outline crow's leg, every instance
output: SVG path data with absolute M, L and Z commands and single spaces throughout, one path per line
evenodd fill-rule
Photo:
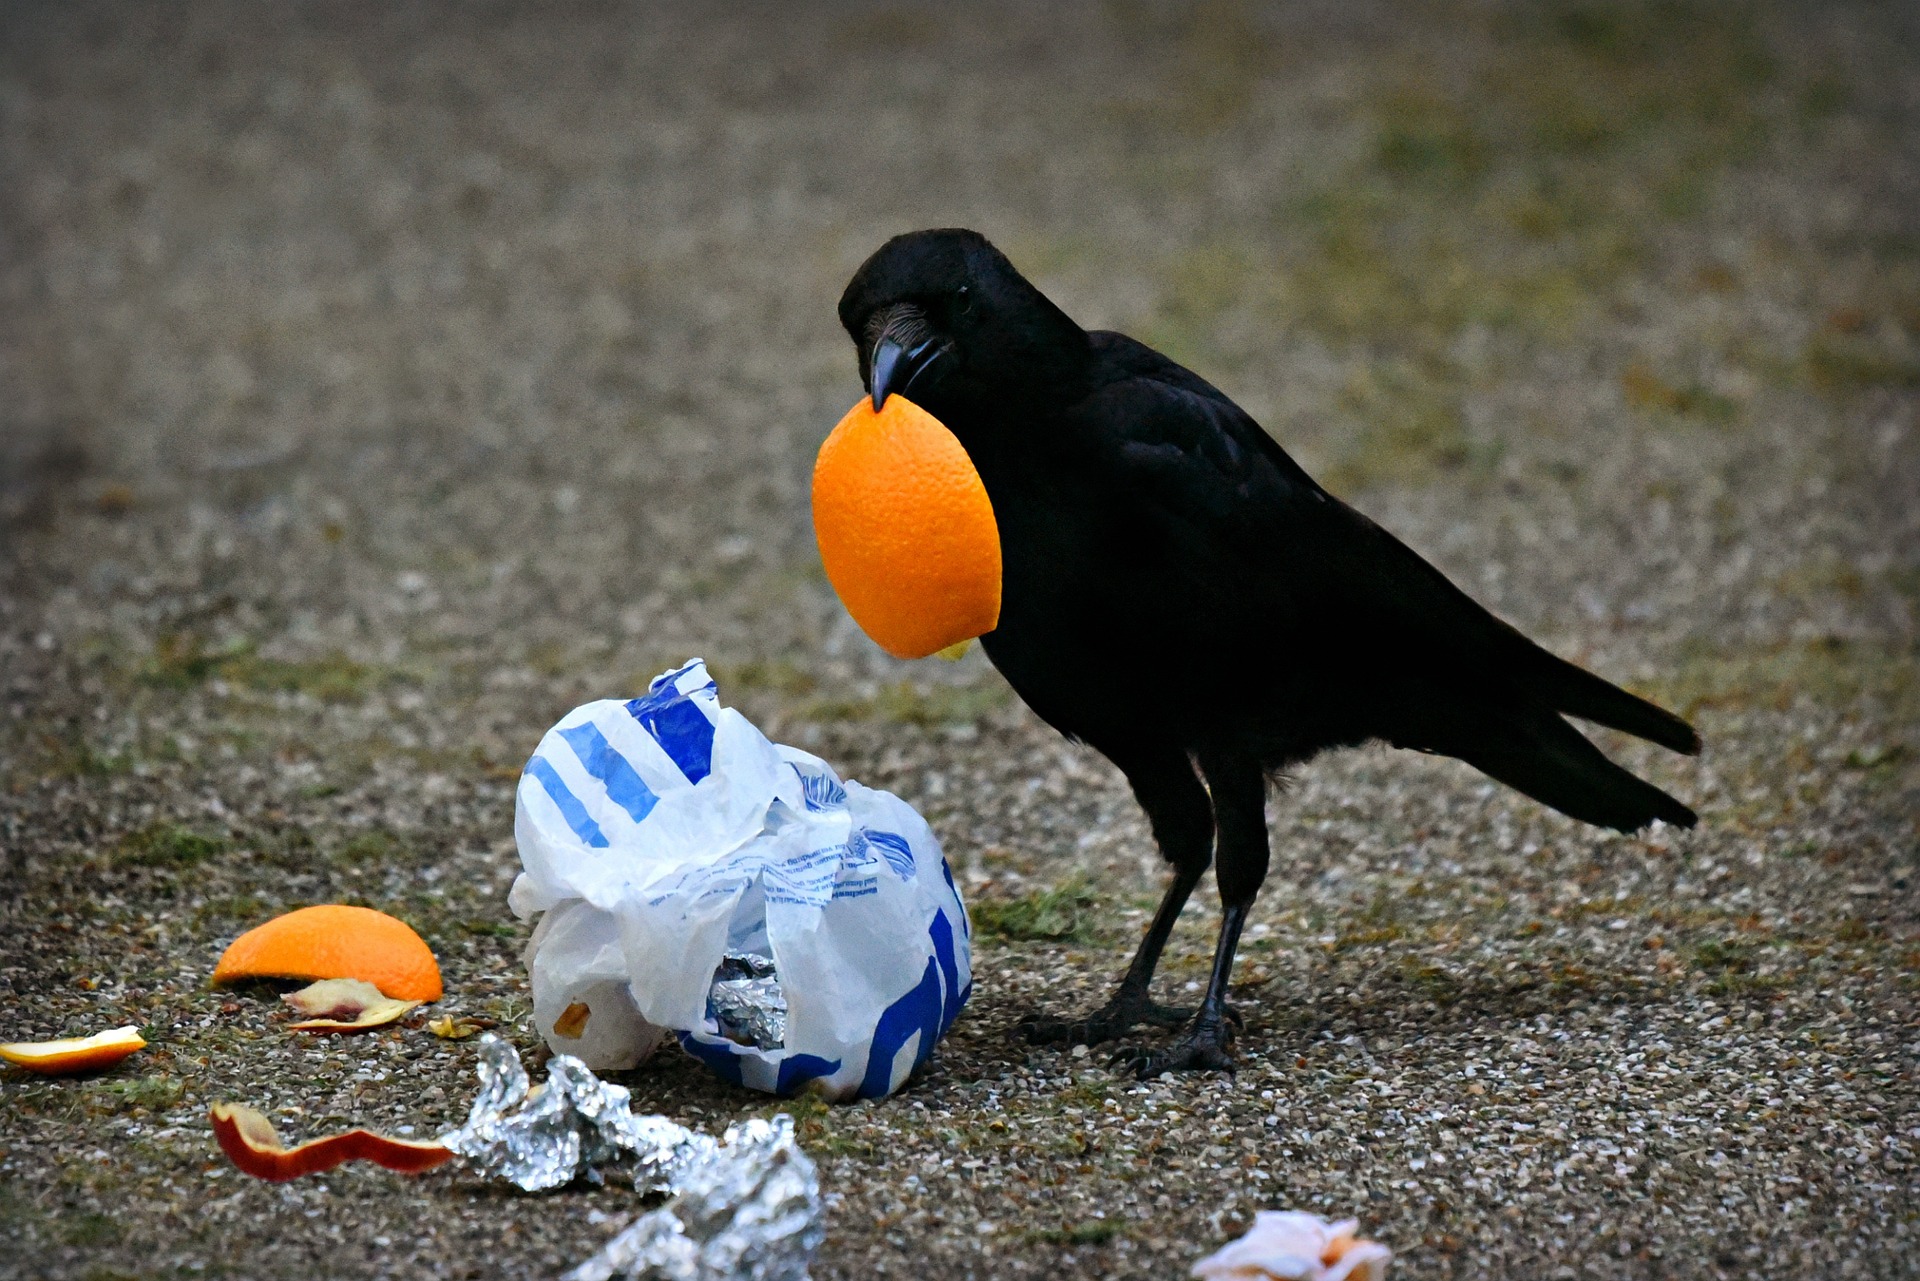
M 1173 879 L 1123 979 L 1109 1001 L 1083 1019 L 1066 1021 L 1029 1017 L 1016 1030 L 1033 1043 L 1061 1042 L 1094 1044 L 1118 1038 L 1141 1023 L 1172 1028 L 1185 1022 L 1193 1011 L 1160 1005 L 1150 998 L 1150 983 L 1169 935 L 1188 898 L 1210 861 L 1213 838 L 1213 816 L 1208 798 L 1186 756 L 1178 751 L 1119 753 L 1102 749 L 1124 771 L 1149 821 L 1161 851 L 1174 868 Z
M 1237 944 L 1249 910 L 1268 869 L 1270 854 L 1265 818 L 1265 776 L 1257 760 L 1235 755 L 1201 754 L 1200 765 L 1211 791 L 1216 830 L 1216 873 L 1223 904 L 1223 918 L 1208 987 L 1193 1025 L 1181 1036 L 1158 1052 L 1124 1048 L 1115 1058 L 1146 1080 L 1167 1071 L 1207 1068 L 1233 1070 L 1231 1047 L 1236 1020 L 1225 1001 Z

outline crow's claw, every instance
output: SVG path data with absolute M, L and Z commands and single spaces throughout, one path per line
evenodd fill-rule
M 1149 1080 L 1169 1071 L 1209 1070 L 1236 1071 L 1232 1050 L 1233 1030 L 1226 1022 L 1196 1027 L 1156 1053 L 1139 1047 L 1124 1047 L 1111 1058 L 1110 1065 L 1133 1072 L 1139 1080 Z
M 1194 1011 L 1188 1008 L 1163 1006 L 1143 995 L 1135 995 L 1123 991 L 1084 1019 L 1068 1021 L 1048 1019 L 1033 1014 L 1016 1025 L 1016 1033 L 1032 1044 L 1062 1043 L 1094 1045 L 1117 1039 L 1142 1023 L 1162 1027 L 1179 1027 L 1191 1018 Z

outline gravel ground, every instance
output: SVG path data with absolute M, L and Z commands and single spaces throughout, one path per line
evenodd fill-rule
M 1913 898 L 1920 789 L 1920 39 L 1911 5 L 1154 7 L 1150 6 L 683 8 L 7 4 L 0 16 L 0 1033 L 21 1040 L 140 1023 L 153 1047 L 92 1079 L 0 1078 L 0 1275 L 67 1278 L 294 1275 L 548 1277 L 594 1250 L 635 1207 L 619 1188 L 522 1197 L 446 1172 L 410 1181 L 360 1166 L 276 1188 L 239 1177 L 211 1145 L 208 1102 L 252 1100 L 297 1135 L 359 1122 L 429 1133 L 465 1111 L 473 1047 L 425 1031 L 430 1011 L 489 1020 L 529 1050 L 523 927 L 505 909 L 516 767 L 560 713 L 700 653 L 764 729 L 918 805 L 944 840 L 980 929 L 974 1001 L 921 1080 L 882 1103 L 792 1106 L 832 1204 L 816 1276 L 1178 1275 L 1268 1206 L 1357 1215 L 1408 1277 L 1920 1276 L 1920 927 Z M 1583 829 L 1451 763 L 1369 749 L 1315 761 L 1270 807 L 1277 862 L 1237 970 L 1243 1070 L 1136 1084 L 1085 1055 L 1016 1044 L 1015 1021 L 1096 1001 L 1147 919 L 1159 881 L 1144 825 L 1114 770 L 1038 725 L 977 654 L 954 666 L 887 661 L 845 619 L 818 569 L 805 503 L 812 450 L 858 389 L 832 307 L 849 272 L 887 233 L 950 223 L 984 229 L 1082 321 L 1136 332 L 1228 388 L 1311 468 L 1529 633 L 1695 718 L 1709 746 L 1697 762 L 1605 738 L 1607 748 L 1702 810 L 1699 830 L 1625 838 Z M 221 947 L 277 910 L 360 901 L 413 920 L 442 958 L 448 997 L 402 1028 L 358 1039 L 300 1040 L 268 990 L 209 988 Z M 671 1051 L 623 1078 L 645 1106 L 708 1128 L 770 1109 Z M 1208 902 L 1175 935 L 1162 987 L 1197 991 L 1214 922 Z M 1189 697 L 1232 697 L 1232 674 L 1195 667 Z

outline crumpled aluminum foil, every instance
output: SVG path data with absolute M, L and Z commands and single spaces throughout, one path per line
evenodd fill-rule
M 667 1204 L 640 1217 L 614 1237 L 599 1253 L 564 1276 L 569 1281 L 808 1281 L 808 1263 L 826 1235 L 815 1165 L 794 1143 L 792 1119 L 784 1114 L 770 1120 L 754 1119 L 729 1127 L 718 1148 L 695 1161 L 679 1175 L 676 1196 Z
M 708 999 L 708 1013 L 715 1019 L 721 1035 L 739 1043 L 771 1050 L 784 1046 L 788 1007 L 775 969 L 770 960 L 752 953 L 728 953 L 715 973 Z
M 816 1167 L 794 1141 L 792 1118 L 752 1119 L 729 1127 L 720 1141 L 656 1115 L 633 1115 L 629 1090 L 602 1081 L 578 1060 L 564 1054 L 549 1061 L 547 1082 L 534 1087 L 511 1044 L 489 1033 L 478 1042 L 481 1086 L 466 1123 L 438 1140 L 484 1174 L 497 1175 L 530 1192 L 559 1187 L 581 1176 L 601 1180 L 600 1166 L 616 1166 L 629 1174 L 637 1192 L 672 1194 L 669 1203 L 636 1219 L 593 1257 L 565 1275 L 569 1281 L 808 1281 L 808 1263 L 826 1235 Z
M 533 1088 L 511 1043 L 489 1033 L 478 1042 L 481 1089 L 464 1124 L 438 1140 L 483 1173 L 503 1178 L 530 1192 L 559 1187 L 581 1176 L 599 1182 L 601 1165 L 622 1166 L 639 1192 L 674 1191 L 682 1172 L 714 1149 L 715 1140 L 657 1115 L 634 1115 L 628 1089 L 602 1081 L 573 1056 L 556 1056 L 548 1063 L 548 1081 Z

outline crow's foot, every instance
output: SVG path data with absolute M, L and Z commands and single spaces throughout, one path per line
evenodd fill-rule
M 1190 1031 L 1158 1050 L 1132 1046 L 1121 1047 L 1109 1061 L 1116 1069 L 1133 1071 L 1140 1080 L 1150 1080 L 1168 1071 L 1221 1070 L 1231 1073 L 1236 1069 L 1231 1047 L 1238 1020 L 1230 1015 L 1216 1020 L 1203 1020 Z
M 1093 1045 L 1117 1039 L 1141 1024 L 1170 1028 L 1180 1026 L 1193 1016 L 1192 1008 L 1162 1006 L 1144 992 L 1122 988 L 1113 998 L 1086 1018 L 1074 1021 L 1063 1021 L 1031 1016 L 1017 1025 L 1016 1032 L 1032 1044 L 1066 1043 Z

